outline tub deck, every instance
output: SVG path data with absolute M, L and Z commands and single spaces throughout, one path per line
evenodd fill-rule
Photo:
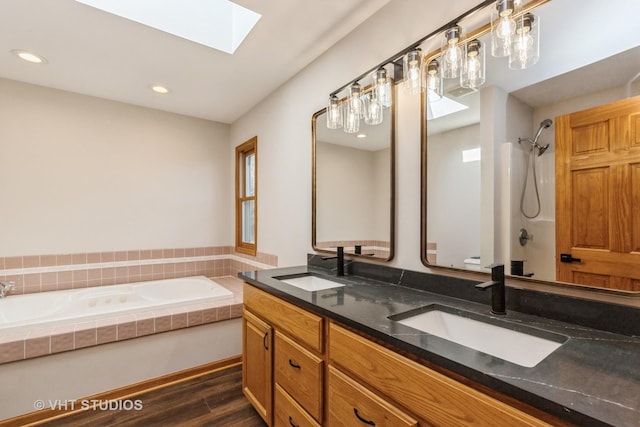
M 0 334 L 0 363 L 6 363 L 89 347 L 124 340 L 241 317 L 243 297 L 242 292 L 242 280 L 231 276 L 210 278 L 233 293 L 233 298 L 218 301 L 185 303 L 168 308 L 151 309 L 134 314 L 118 315 L 114 313 L 95 320 L 85 321 L 70 320 L 59 324 L 48 326 L 44 325 L 16 327 Z

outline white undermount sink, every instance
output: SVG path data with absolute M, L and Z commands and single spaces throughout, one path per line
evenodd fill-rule
M 438 305 L 434 308 L 409 317 L 395 320 L 399 316 L 392 316 L 391 319 L 410 327 L 464 346 L 499 358 L 524 367 L 533 367 L 559 348 L 567 338 L 561 335 L 545 333 L 560 342 L 509 329 L 489 323 L 454 314 L 438 309 Z M 544 331 L 539 331 L 544 335 Z
M 337 288 L 345 286 L 345 285 L 340 283 L 329 280 L 318 276 L 312 275 L 306 275 L 302 276 L 288 278 L 288 277 L 279 278 L 277 277 L 275 278 L 285 283 L 307 291 L 316 291 L 328 289 Z

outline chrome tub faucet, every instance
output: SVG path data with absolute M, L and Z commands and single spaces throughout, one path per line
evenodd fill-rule
M 0 281 L 0 298 L 5 298 L 10 290 L 14 289 L 15 285 L 15 282 L 7 281 Z

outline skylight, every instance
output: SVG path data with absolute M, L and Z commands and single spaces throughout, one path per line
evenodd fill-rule
M 430 120 L 470 108 L 445 96 L 435 101 L 431 101 L 428 96 L 427 109 L 427 120 Z
M 77 1 L 110 13 L 174 35 L 227 53 L 233 54 L 261 17 L 261 15 L 227 0 L 81 0 Z

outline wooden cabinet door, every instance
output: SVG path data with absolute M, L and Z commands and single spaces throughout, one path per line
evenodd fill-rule
M 594 286 L 640 292 L 640 97 L 634 97 L 556 118 L 556 264 L 557 280 Z
M 272 378 L 273 338 L 272 327 L 249 312 L 245 310 L 243 318 L 243 393 L 268 425 L 271 426 L 272 408 Z

